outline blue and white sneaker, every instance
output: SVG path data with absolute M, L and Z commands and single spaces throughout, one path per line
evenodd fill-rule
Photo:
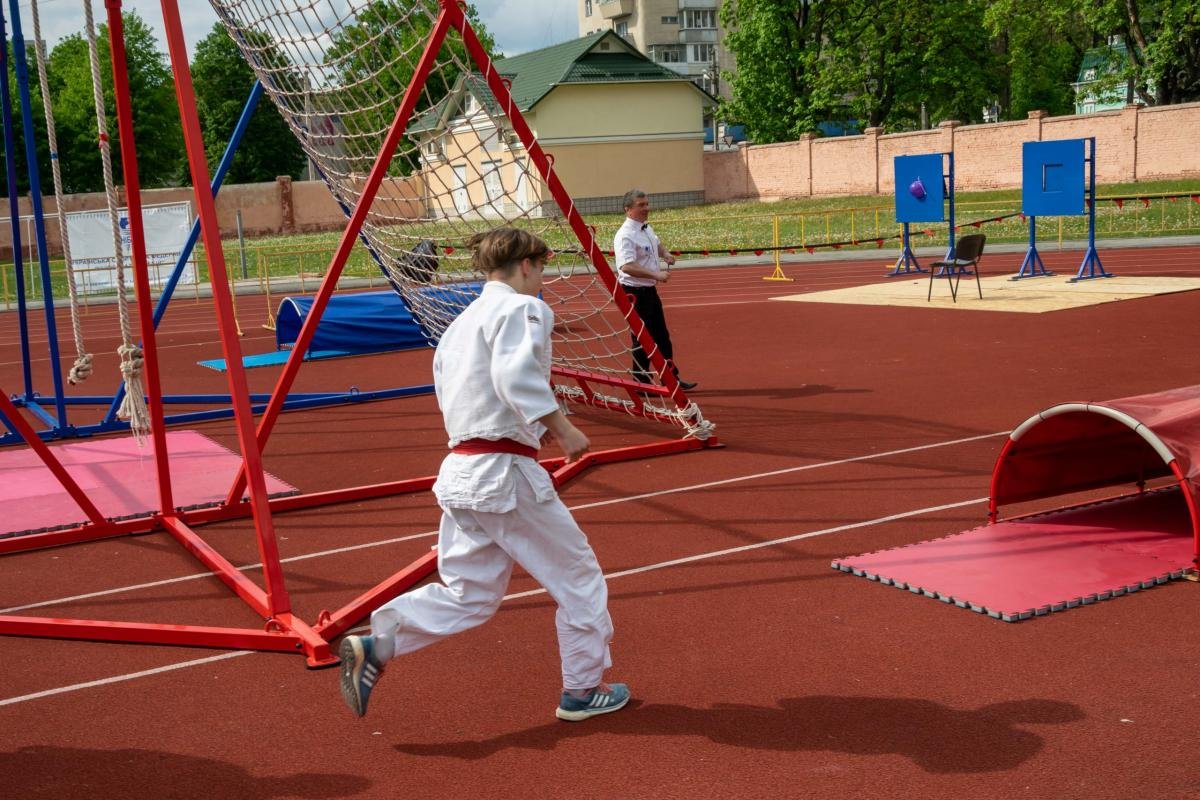
M 602 684 L 594 689 L 585 698 L 577 698 L 566 692 L 562 693 L 559 706 L 556 710 L 556 718 L 567 721 L 581 721 L 594 716 L 619 710 L 627 704 L 630 698 L 629 686 L 620 682 L 612 684 Z
M 373 657 L 374 641 L 371 636 L 357 636 L 351 635 L 344 638 L 340 646 L 339 655 L 341 660 L 340 673 L 340 689 L 347 706 L 360 718 L 365 715 L 369 698 L 375 684 L 382 674 L 384 666 Z

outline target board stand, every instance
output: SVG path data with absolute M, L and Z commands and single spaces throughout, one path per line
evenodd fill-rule
M 955 247 L 954 198 L 954 157 L 952 152 L 918 155 L 896 156 L 893 161 L 894 175 L 895 219 L 902 227 L 902 251 L 889 277 L 916 272 L 924 272 L 911 248 L 910 223 L 944 222 L 949 220 L 949 240 L 946 261 L 953 260 Z
M 1029 220 L 1029 246 L 1019 271 L 1011 280 L 1054 275 L 1045 266 L 1036 245 L 1036 222 L 1038 216 L 1073 216 L 1088 215 L 1088 245 L 1082 262 L 1072 282 L 1094 278 L 1113 277 L 1103 266 L 1095 246 L 1095 138 L 1025 142 L 1022 149 L 1022 212 Z

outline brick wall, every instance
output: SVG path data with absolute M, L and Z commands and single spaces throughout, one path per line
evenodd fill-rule
M 1098 184 L 1155 179 L 1200 177 L 1200 152 L 1196 132 L 1200 130 L 1200 102 L 1152 108 L 1131 107 L 1092 114 L 1049 118 L 1043 111 L 1030 112 L 1027 120 L 968 126 L 949 120 L 932 130 L 884 135 L 880 128 L 869 128 L 860 136 L 818 138 L 808 135 L 795 142 L 742 146 L 732 150 L 704 153 L 705 202 L 858 194 L 891 194 L 893 190 L 893 162 L 894 156 L 952 151 L 955 155 L 956 187 L 960 190 L 1020 188 L 1023 142 L 1096 137 Z

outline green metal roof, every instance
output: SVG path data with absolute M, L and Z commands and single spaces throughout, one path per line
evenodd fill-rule
M 1086 50 L 1083 55 L 1076 80 L 1081 83 L 1096 80 L 1105 75 L 1110 75 L 1118 71 L 1120 67 L 1128 60 L 1128 51 L 1124 42 L 1116 42 L 1111 44 Z M 1086 72 L 1091 69 L 1097 70 L 1092 78 L 1085 77 Z
M 529 111 L 557 85 L 572 83 L 667 81 L 687 83 L 713 102 L 712 97 L 686 77 L 654 62 L 634 49 L 610 29 L 573 40 L 493 62 L 496 71 L 511 81 L 511 94 L 520 112 Z M 463 83 L 457 89 L 407 127 L 409 133 L 420 133 L 439 128 L 455 111 L 450 107 Z M 498 103 L 480 74 L 475 73 L 462 80 L 492 116 L 499 112 Z M 603 39 L 616 39 L 617 51 L 607 52 L 596 49 Z

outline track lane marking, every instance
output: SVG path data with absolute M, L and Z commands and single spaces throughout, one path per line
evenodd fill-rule
M 606 580 L 640 574 L 676 566 L 779 545 L 967 506 L 988 501 L 985 497 L 932 506 L 766 541 L 708 552 L 606 574 Z M 1007 434 L 1005 431 L 819 463 L 799 466 L 598 502 L 571 506 L 572 510 L 591 508 L 713 487 L 760 478 L 870 460 L 977 441 Z M 259 651 L 233 651 L 199 659 L 195 659 L 146 670 L 64 686 L 0 700 L 0 708 L 53 696 L 135 680 L 187 668 L 254 654 Z M 202 573 L 183 577 L 79 596 L 85 598 L 208 577 L 214 573 Z M 343 548 L 284 559 L 285 563 L 383 545 L 381 542 Z M 506 595 L 501 600 L 506 601 L 544 594 L 547 590 L 540 588 Z M 73 597 L 9 609 L 0 609 L 1 613 L 65 602 Z M 436 536 L 436 531 L 389 539 L 386 543 Z M 259 565 L 251 565 L 240 569 L 249 569 Z M 358 631 L 367 629 L 363 626 L 353 630 Z

